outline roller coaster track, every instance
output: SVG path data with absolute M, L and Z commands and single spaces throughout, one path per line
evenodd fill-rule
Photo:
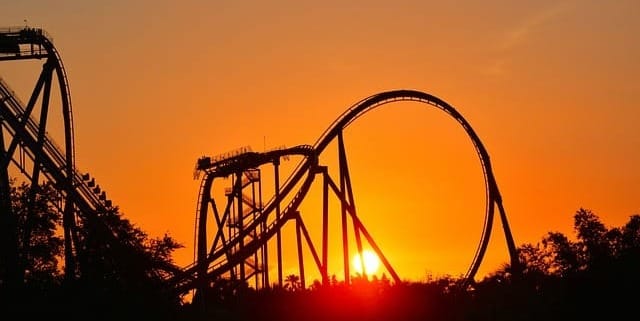
M 210 189 L 215 178 L 227 176 L 236 172 L 273 162 L 282 157 L 294 155 L 302 155 L 304 159 L 288 181 L 284 184 L 280 194 L 269 201 L 260 215 L 249 221 L 243 231 L 235 236 L 225 244 L 221 244 L 217 247 L 202 261 L 196 261 L 191 265 L 184 268 L 183 272 L 177 275 L 171 282 L 175 283 L 179 292 L 185 292 L 195 287 L 196 275 L 202 264 L 207 265 L 212 262 L 227 254 L 226 261 L 221 261 L 214 265 L 207 268 L 206 279 L 214 279 L 226 272 L 233 266 L 246 259 L 255 251 L 278 232 L 287 221 L 294 217 L 298 207 L 308 192 L 315 175 L 313 171 L 319 163 L 313 147 L 309 145 L 301 145 L 290 148 L 260 153 L 244 153 L 234 157 L 216 162 L 202 169 L 207 172 L 202 180 L 200 196 L 205 194 L 201 191 Z M 275 209 L 289 194 L 305 175 L 307 173 L 306 177 L 295 195 L 284 209 L 280 218 L 269 221 L 270 215 Z M 266 229 L 243 246 L 243 250 L 231 255 L 232 249 L 239 245 L 240 241 L 247 237 L 251 231 L 255 231 L 259 225 L 267 223 Z M 204 230 L 206 221 L 206 209 L 209 199 L 201 197 L 198 204 L 198 225 Z M 199 252 L 206 251 L 203 247 Z
M 372 95 L 358 102 L 349 108 L 332 123 L 318 139 L 312 147 L 306 146 L 304 150 L 306 157 L 299 163 L 285 183 L 283 190 L 269 201 L 267 206 L 253 222 L 242 233 L 230 235 L 228 241 L 213 246 L 209 253 L 205 255 L 206 232 L 203 227 L 206 221 L 208 198 L 202 197 L 210 192 L 214 177 L 223 177 L 268 162 L 266 155 L 251 153 L 243 153 L 228 160 L 221 161 L 221 165 L 212 166 L 213 170 L 208 171 L 201 184 L 197 215 L 199 219 L 198 223 L 201 228 L 198 232 L 200 251 L 199 259 L 173 280 L 181 291 L 195 288 L 216 279 L 244 260 L 276 234 L 285 224 L 295 216 L 302 200 L 307 193 L 318 171 L 318 158 L 331 142 L 337 139 L 342 141 L 342 132 L 357 119 L 373 109 L 395 102 L 406 101 L 418 102 L 442 110 L 458 122 L 472 141 L 482 167 L 485 186 L 486 202 L 484 221 L 481 238 L 471 263 L 465 275 L 466 281 L 472 284 L 488 246 L 495 214 L 495 209 L 497 205 L 511 260 L 511 264 L 514 269 L 520 268 L 514 241 L 510 230 L 500 194 L 492 170 L 489 155 L 475 131 L 460 113 L 449 104 L 437 97 L 420 91 L 410 90 L 395 90 Z M 243 250 L 229 254 L 250 232 L 270 218 L 269 227 L 246 245 Z M 286 206 L 282 216 L 273 219 L 273 211 L 303 178 L 302 184 L 293 198 Z M 238 160 L 245 158 L 253 159 L 260 155 L 253 164 L 243 163 Z M 318 267 L 322 267 L 327 262 L 321 262 L 315 257 Z M 344 203 L 346 196 L 343 190 L 342 195 Z M 216 260 L 216 264 L 208 265 Z M 282 153 L 290 152 L 283 149 Z M 334 190 L 340 189 L 335 185 Z
M 18 99 L 8 86 L 4 80 L 0 77 L 0 96 L 4 107 L 0 111 L 2 117 L 15 138 L 19 136 L 23 144 L 30 147 L 26 151 L 32 159 L 38 157 L 41 161 L 45 169 L 44 173 L 52 182 L 65 182 L 68 178 L 65 172 L 66 164 L 66 158 L 61 150 L 48 134 L 45 137 L 42 144 L 42 148 L 36 148 L 38 145 L 38 126 L 33 117 L 25 117 L 26 112 L 24 106 Z M 88 187 L 88 181 L 82 178 L 83 174 L 80 171 L 76 170 L 72 172 L 71 179 L 75 188 L 68 191 L 63 189 L 63 193 L 69 193 L 74 199 L 77 206 L 84 212 L 93 212 L 105 209 L 108 204 L 107 200 L 100 200 L 100 193 L 95 193 L 94 188 Z M 20 165 L 15 159 L 11 159 L 16 165 Z M 25 170 L 24 174 L 31 178 L 29 173 Z M 20 118 L 26 120 L 21 122 Z
M 345 281 L 349 279 L 346 227 L 347 216 L 352 219 L 358 251 L 361 252 L 361 234 L 366 238 L 396 282 L 400 279 L 356 214 L 342 133 L 347 127 L 366 113 L 379 107 L 402 101 L 413 101 L 442 110 L 459 123 L 471 140 L 482 166 L 485 187 L 486 205 L 481 238 L 465 278 L 472 283 L 488 246 L 497 206 L 513 268 L 518 269 L 520 264 L 488 153 L 477 134 L 461 114 L 449 104 L 435 96 L 417 90 L 392 90 L 367 97 L 351 106 L 327 128 L 313 145 L 302 145 L 263 152 L 244 151 L 218 158 L 200 158 L 197 165 L 198 174 L 204 173 L 199 190 L 195 224 L 196 258 L 194 263 L 184 267 L 166 267 L 170 274 L 167 280 L 181 295 L 192 290 L 205 290 L 209 284 L 240 267 L 242 281 L 245 264 L 253 268 L 256 275 L 261 268 L 259 262 L 247 261 L 275 237 L 280 241 L 280 232 L 288 222 L 295 220 L 300 271 L 304 283 L 301 254 L 302 233 L 306 239 L 323 279 L 323 283 L 327 282 L 327 207 L 323 207 L 323 237 L 321 259 L 312 243 L 304 225 L 299 209 L 317 176 L 323 176 L 323 204 L 327 203 L 328 191 L 332 191 L 341 201 Z M 34 59 L 46 59 L 39 79 L 27 104 L 21 102 L 5 81 L 0 78 L 0 146 L 2 150 L 0 184 L 2 228 L 10 227 L 8 198 L 8 167 L 10 163 L 16 165 L 32 184 L 37 184 L 41 173 L 57 187 L 64 199 L 59 209 L 64 213 L 66 277 L 81 274 L 82 266 L 78 267 L 77 253 L 81 247 L 77 233 L 77 224 L 90 224 L 98 232 L 107 237 L 106 241 L 116 247 L 124 246 L 115 232 L 101 222 L 100 213 L 113 206 L 92 178 L 75 167 L 74 127 L 68 78 L 59 53 L 54 46 L 51 39 L 42 29 L 28 28 L 0 29 L 0 61 Z M 260 180 L 258 176 L 244 179 L 247 172 L 272 163 L 278 174 L 279 159 L 301 155 L 301 160 L 283 184 L 279 184 L 279 174 L 275 175 L 276 186 L 275 193 L 264 206 L 243 194 L 244 185 Z M 64 133 L 64 148 L 60 148 L 46 131 L 49 96 L 54 71 L 60 88 L 61 105 Z M 339 150 L 339 178 L 338 183 L 331 178 L 325 166 L 319 164 L 319 156 L 337 139 Z M 227 196 L 227 206 L 221 217 L 211 192 L 215 180 L 230 176 L 236 178 Z M 207 220 L 209 216 L 215 216 L 217 229 L 212 241 L 207 234 Z M 32 115 L 40 92 L 42 96 L 41 116 L 37 118 Z M 237 221 L 232 220 L 230 207 L 237 203 Z M 31 171 L 26 167 L 23 154 L 27 156 L 33 164 Z M 226 235 L 221 228 L 234 225 Z M 5 136 L 12 137 L 5 149 Z M 242 205 L 249 205 L 248 212 L 242 210 Z M 268 286 L 268 271 L 265 276 L 264 283 Z M 268 262 L 265 249 L 264 262 Z M 12 242 L 8 238 L 3 244 Z
M 515 244 L 502 203 L 502 199 L 492 169 L 489 155 L 479 137 L 464 117 L 454 107 L 437 97 L 417 90 L 394 90 L 380 93 L 370 96 L 353 105 L 334 121 L 321 136 L 314 145 L 316 151 L 319 155 L 332 140 L 336 138 L 342 131 L 357 119 L 372 110 L 389 103 L 401 101 L 414 101 L 435 107 L 445 112 L 457 121 L 463 128 L 471 140 L 478 155 L 482 167 L 485 185 L 486 202 L 485 217 L 481 239 L 471 264 L 464 277 L 471 283 L 479 268 L 489 243 L 495 212 L 494 205 L 498 207 L 513 268 L 520 268 Z
M 36 59 L 45 59 L 42 72 L 27 105 L 23 103 L 5 81 L 0 77 L 0 115 L 2 132 L 6 132 L 11 139 L 9 146 L 4 150 L 4 137 L 2 137 L 2 165 L 3 174 L 0 180 L 3 191 L 3 201 L 9 198 L 6 192 L 9 184 L 8 177 L 8 164 L 13 163 L 33 186 L 39 185 L 41 172 L 54 185 L 61 195 L 63 201 L 59 204 L 55 204 L 63 214 L 65 250 L 65 277 L 73 278 L 82 273 L 78 260 L 80 248 L 77 224 L 91 225 L 109 243 L 118 248 L 123 248 L 117 233 L 101 222 L 99 215 L 113 206 L 111 200 L 107 199 L 106 194 L 88 173 L 83 173 L 75 167 L 75 157 L 73 115 L 71 105 L 71 98 L 67 76 L 59 53 L 54 46 L 51 39 L 44 30 L 33 28 L 0 28 L 0 61 Z M 64 132 L 64 149 L 59 147 L 46 130 L 50 106 L 49 93 L 51 89 L 54 71 L 60 88 L 61 108 Z M 35 118 L 33 114 L 38 96 L 42 93 L 39 119 Z M 3 214 L 9 215 L 11 208 L 3 203 Z M 25 156 L 29 158 L 32 164 L 25 162 Z

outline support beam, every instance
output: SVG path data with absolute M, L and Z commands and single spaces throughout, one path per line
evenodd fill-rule
M 328 211 L 329 213 L 328 204 L 328 194 L 329 180 L 327 168 L 326 166 L 322 167 L 323 183 L 323 204 L 322 213 L 323 217 L 322 250 L 322 284 L 326 286 L 329 285 L 328 270 L 328 238 L 329 228 Z
M 16 290 L 20 283 L 19 278 L 20 273 L 18 266 L 19 255 L 17 232 L 17 222 L 15 214 L 12 208 L 11 197 L 11 191 L 10 180 L 7 167 L 0 167 L 0 250 L 0 257 L 5 263 L 0 268 L 0 273 L 6 281 L 7 293 L 11 293 Z M 5 152 L 4 135 L 4 127 L 0 125 L 0 150 L 3 161 L 11 156 Z
M 339 166 L 341 183 L 342 195 L 348 195 L 347 203 L 348 205 L 347 209 L 353 217 L 356 217 L 356 208 L 352 190 L 345 147 L 342 132 L 340 132 L 338 136 L 339 156 Z M 361 238 L 359 231 L 355 224 L 353 226 L 358 256 L 363 272 L 362 278 L 363 276 L 367 280 L 366 267 L 364 262 Z
M 302 247 L 300 220 L 299 217 L 300 215 L 298 211 L 295 215 L 296 215 L 296 239 L 298 259 L 299 271 L 301 286 L 302 289 L 306 289 L 305 281 L 304 262 Z
M 276 233 L 276 247 L 277 263 L 278 285 L 281 289 L 283 286 L 283 269 L 282 265 L 283 261 L 282 254 L 282 235 L 279 229 Z M 274 169 L 275 191 L 275 199 L 279 199 L 280 195 L 279 170 L 280 161 L 278 157 L 273 161 Z M 276 220 L 281 220 L 281 215 L 280 202 L 277 202 L 275 210 L 276 212 Z
M 350 284 L 349 254 L 348 230 L 347 211 L 347 207 L 346 200 L 342 196 L 341 200 L 341 219 L 342 241 L 343 258 L 344 270 L 344 279 L 346 284 Z M 340 195 L 344 196 L 344 190 L 345 188 L 343 179 L 340 179 Z

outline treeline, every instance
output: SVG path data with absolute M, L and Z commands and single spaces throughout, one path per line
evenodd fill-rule
M 59 320 L 177 320 L 181 299 L 165 283 L 167 267 L 172 266 L 171 254 L 182 246 L 168 235 L 158 238 L 153 238 L 124 218 L 117 207 L 110 207 L 96 214 L 97 220 L 93 218 L 76 219 L 71 223 L 76 225 L 74 238 L 75 244 L 72 254 L 83 267 L 81 274 L 77 268 L 65 267 L 65 250 L 63 232 L 63 215 L 60 209 L 60 195 L 51 183 L 45 183 L 34 188 L 24 183 L 18 184 L 11 180 L 10 197 L 12 210 L 8 213 L 2 213 L 2 240 L 0 258 L 0 320 L 18 319 L 31 320 L 43 318 L 51 318 Z
M 79 223 L 84 264 L 88 264 L 91 273 L 80 275 L 71 283 L 66 279 L 61 266 L 64 247 L 59 231 L 62 216 L 54 205 L 58 197 L 53 187 L 46 184 L 33 191 L 25 184 L 11 187 L 12 204 L 16 218 L 19 270 L 17 274 L 9 269 L 6 260 L 0 261 L 0 317 L 17 316 L 26 320 L 40 317 L 70 320 L 282 320 L 466 320 L 580 320 L 597 318 L 616 319 L 637 315 L 635 304 L 640 296 L 640 215 L 633 215 L 620 227 L 607 227 L 591 210 L 579 209 L 574 214 L 574 238 L 558 232 L 549 232 L 537 243 L 523 244 L 518 248 L 521 265 L 517 270 L 507 264 L 481 280 L 470 283 L 459 277 L 446 276 L 419 282 L 392 283 L 385 277 L 368 279 L 356 276 L 350 285 L 333 279 L 326 287 L 317 282 L 303 290 L 296 275 L 289 275 L 283 288 L 276 287 L 257 291 L 238 281 L 223 279 L 213 282 L 204 302 L 185 303 L 165 282 L 172 252 L 182 246 L 166 235 L 158 239 L 151 238 L 124 218 L 115 207 L 99 216 L 130 250 L 123 252 L 104 242 L 104 237 L 89 223 Z
M 538 243 L 520 245 L 519 250 L 521 270 L 518 274 L 508 264 L 481 280 L 470 284 L 460 277 L 441 277 L 421 282 L 407 282 L 397 285 L 391 284 L 387 278 L 366 280 L 358 277 L 350 286 L 337 281 L 323 288 L 317 282 L 309 289 L 300 289 L 294 286 L 258 291 L 246 289 L 233 295 L 220 291 L 213 301 L 217 305 L 202 319 L 213 320 L 395 320 L 563 320 L 622 319 L 637 318 L 637 303 L 640 296 L 640 215 L 633 215 L 624 226 L 607 228 L 591 210 L 579 209 L 574 215 L 574 241 L 560 232 L 550 232 Z M 195 311 L 191 320 L 197 320 L 197 307 L 192 307 Z

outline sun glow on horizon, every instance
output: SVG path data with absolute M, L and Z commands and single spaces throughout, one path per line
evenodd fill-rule
M 380 265 L 380 260 L 378 256 L 374 252 L 370 250 L 362 250 L 362 261 L 359 253 L 355 254 L 352 259 L 352 265 L 356 273 L 360 274 L 373 275 L 377 273 L 379 269 Z M 364 274 L 362 267 L 363 263 L 365 269 Z

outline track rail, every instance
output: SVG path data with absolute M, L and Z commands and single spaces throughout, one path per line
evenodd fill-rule
M 308 154 L 305 159 L 301 160 L 285 182 L 282 193 L 273 196 L 262 214 L 251 223 L 247 230 L 252 230 L 270 217 L 276 205 L 283 201 L 296 185 L 303 182 L 294 197 L 287 205 L 280 219 L 270 221 L 269 226 L 263 233 L 246 245 L 242 251 L 207 267 L 206 279 L 210 280 L 215 279 L 246 258 L 276 234 L 293 216 L 314 180 L 318 157 L 330 143 L 339 137 L 346 128 L 360 117 L 372 110 L 391 103 L 403 101 L 413 101 L 437 108 L 445 112 L 461 125 L 472 142 L 482 167 L 485 188 L 486 202 L 484 220 L 481 237 L 472 261 L 465 275 L 467 281 L 472 282 L 478 270 L 487 248 L 491 234 L 496 206 L 499 210 L 512 264 L 515 268 L 519 265 L 515 246 L 502 204 L 502 200 L 492 170 L 489 154 L 478 136 L 466 119 L 453 107 L 438 97 L 417 90 L 393 90 L 369 96 L 353 105 L 342 114 L 325 130 L 312 147 L 306 146 L 303 151 Z M 235 171 L 262 163 L 248 164 L 242 159 L 256 157 L 257 153 L 248 153 L 220 161 L 210 168 L 216 168 L 208 172 L 202 182 L 199 197 L 198 214 L 200 227 L 206 220 L 206 199 L 202 197 L 210 190 L 215 177 L 227 176 Z M 230 241 L 213 249 L 203 264 L 208 264 L 221 258 L 246 237 L 247 233 L 232 235 Z M 181 284 L 177 287 L 183 291 L 196 287 L 197 262 L 185 269 L 183 274 L 176 278 L 176 282 Z
M 390 103 L 402 101 L 416 101 L 440 109 L 449 115 L 461 125 L 471 140 L 481 163 L 484 178 L 486 199 L 485 218 L 480 241 L 471 264 L 464 277 L 471 282 L 478 270 L 487 248 L 490 239 L 495 212 L 494 204 L 498 206 L 513 267 L 518 266 L 516 248 L 502 204 L 502 199 L 495 180 L 489 155 L 481 140 L 469 123 L 454 107 L 437 97 L 424 92 L 413 90 L 395 90 L 378 93 L 368 97 L 353 105 L 333 122 L 313 145 L 319 155 L 336 136 L 361 116 L 374 109 Z
M 89 186 L 88 173 L 83 173 L 75 167 L 75 153 L 73 115 L 71 104 L 71 95 L 66 71 L 61 58 L 50 37 L 44 30 L 35 28 L 5 28 L 0 30 L 0 43 L 9 44 L 14 44 L 20 48 L 26 45 L 29 49 L 0 53 L 0 60 L 47 59 L 56 73 L 61 93 L 61 101 L 65 133 L 64 149 L 60 147 L 47 132 L 42 143 L 38 142 L 39 121 L 26 112 L 26 106 L 4 80 L 0 78 L 0 94 L 3 102 L 2 115 L 9 130 L 28 148 L 26 150 L 33 161 L 38 157 L 45 169 L 44 173 L 52 181 L 57 183 L 64 195 L 71 197 L 71 201 L 78 207 L 80 213 L 94 213 L 111 205 L 107 198 L 101 199 L 102 191 L 96 194 L 95 187 Z M 73 188 L 62 188 L 67 182 L 71 184 Z
M 281 158 L 296 155 L 303 157 L 282 185 L 278 185 L 276 193 L 256 215 L 249 218 L 245 227 L 225 241 L 215 245 L 207 252 L 206 239 L 198 239 L 198 260 L 185 268 L 167 267 L 172 274 L 169 280 L 177 290 L 184 293 L 220 276 L 248 258 L 280 231 L 289 220 L 296 219 L 298 224 L 302 224 L 298 209 L 320 170 L 318 159 L 332 141 L 342 139 L 342 133 L 348 126 L 371 110 L 396 102 L 405 101 L 415 101 L 442 110 L 460 124 L 472 142 L 482 167 L 485 186 L 486 204 L 484 221 L 480 241 L 466 275 L 467 280 L 472 281 L 482 261 L 490 239 L 496 206 L 499 212 L 509 251 L 512 267 L 517 268 L 519 264 L 515 245 L 507 220 L 500 193 L 492 169 L 489 154 L 478 136 L 466 119 L 453 107 L 439 98 L 420 91 L 403 89 L 383 92 L 366 97 L 350 107 L 327 128 L 313 145 L 303 145 L 259 153 L 248 151 L 199 163 L 198 170 L 204 174 L 199 190 L 195 228 L 196 232 L 206 236 L 207 210 L 211 200 L 210 191 L 216 179 L 269 163 L 274 163 Z M 61 57 L 50 36 L 40 28 L 17 27 L 0 29 L 0 61 L 34 59 L 46 59 L 44 69 L 55 74 L 59 85 L 64 132 L 64 148 L 60 148 L 44 130 L 44 123 L 39 123 L 31 114 L 35 100 L 33 96 L 27 105 L 23 103 L 0 77 L 0 118 L 2 127 L 13 138 L 4 162 L 5 167 L 10 162 L 16 164 L 29 179 L 36 181 L 41 167 L 44 175 L 58 187 L 65 200 L 65 231 L 74 226 L 76 218 L 96 224 L 108 232 L 109 241 L 120 247 L 118 235 L 100 222 L 99 213 L 112 205 L 96 188 L 97 184 L 75 167 L 74 123 L 68 79 Z M 17 148 L 24 150 L 34 163 L 34 177 L 30 177 L 28 171 L 12 156 Z M 345 193 L 350 193 L 350 187 L 336 187 L 332 181 L 332 187 L 342 198 L 343 206 L 355 206 L 347 204 Z M 34 91 L 34 95 L 40 91 L 47 78 L 44 71 Z M 65 241 L 65 254 L 69 257 L 71 244 L 67 237 Z M 348 179 L 348 170 L 343 173 L 341 164 L 341 185 Z M 356 221 L 355 209 L 351 208 L 351 214 Z M 52 74 L 47 74 L 50 83 Z M 363 233 L 368 234 L 362 225 Z
M 43 70 L 28 104 L 24 104 L 4 80 L 0 77 L 0 125 L 11 139 L 7 151 L 3 151 L 2 161 L 4 173 L 8 171 L 9 162 L 16 165 L 33 186 L 40 183 L 40 173 L 53 184 L 62 196 L 63 202 L 55 204 L 63 214 L 63 223 L 65 246 L 65 276 L 71 278 L 84 273 L 77 259 L 82 250 L 81 239 L 78 235 L 78 224 L 91 226 L 104 242 L 121 253 L 125 253 L 129 244 L 124 244 L 118 233 L 105 222 L 101 221 L 101 215 L 112 208 L 112 201 L 106 198 L 106 193 L 90 175 L 77 169 L 75 163 L 74 128 L 68 77 L 59 52 L 46 32 L 37 28 L 2 28 L 0 32 L 0 61 L 36 59 L 44 59 Z M 62 115 L 64 134 L 64 144 L 62 149 L 46 131 L 47 119 L 40 119 L 48 114 L 50 107 L 48 94 L 42 93 L 42 107 L 40 118 L 35 118 L 32 114 L 39 94 L 43 87 L 47 90 L 51 88 L 54 73 L 60 92 L 60 111 Z M 2 176 L 0 184 L 8 186 L 7 178 Z M 32 164 L 25 163 L 22 157 L 25 155 L 30 158 Z M 175 272 L 178 267 L 167 267 L 167 270 Z M 33 175 L 29 172 L 28 165 L 32 165 Z
M 9 27 L 7 28 L 0 28 L 0 44 L 4 44 L 5 50 L 0 51 L 0 61 L 11 60 L 41 59 L 46 58 L 54 65 L 58 80 L 61 94 L 65 134 L 65 152 L 68 164 L 67 169 L 75 169 L 75 153 L 73 112 L 70 88 L 66 71 L 60 54 L 53 43 L 52 37 L 44 30 L 40 28 L 16 27 Z M 28 49 L 22 49 L 26 45 Z M 7 51 L 8 47 L 14 47 Z
M 279 231 L 286 222 L 294 216 L 298 207 L 311 187 L 315 174 L 314 170 L 319 162 L 312 146 L 308 145 L 301 145 L 290 148 L 276 150 L 263 153 L 247 153 L 219 161 L 209 165 L 202 180 L 200 196 L 205 195 L 202 191 L 211 189 L 215 178 L 225 177 L 233 173 L 265 164 L 286 156 L 299 155 L 304 157 L 301 164 L 288 182 L 283 185 L 278 197 L 270 200 L 265 206 L 261 214 L 247 222 L 246 229 L 224 244 L 220 244 L 204 261 L 194 263 L 184 268 L 183 272 L 170 281 L 175 284 L 179 292 L 186 292 L 196 287 L 196 272 L 202 267 L 197 264 L 203 264 L 207 265 L 206 279 L 214 279 L 226 272 L 232 267 L 248 257 Z M 266 228 L 247 243 L 243 245 L 243 250 L 239 251 L 228 257 L 226 261 L 220 261 L 209 267 L 209 263 L 216 261 L 236 246 L 261 224 L 267 224 Z M 302 184 L 282 212 L 280 219 L 274 219 L 273 214 L 277 206 L 288 197 L 294 188 L 304 178 Z M 207 198 L 201 197 L 199 201 L 197 217 L 199 226 L 203 227 L 206 223 Z

